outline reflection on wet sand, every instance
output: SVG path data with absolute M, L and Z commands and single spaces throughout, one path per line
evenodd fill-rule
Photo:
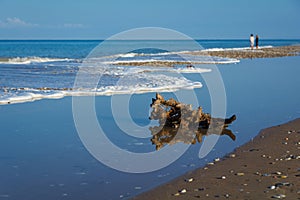
M 173 99 L 165 100 L 161 95 L 157 93 L 156 95 L 156 99 L 153 99 L 151 104 L 152 110 L 150 117 L 151 120 L 158 120 L 159 126 L 150 127 L 150 130 L 153 136 L 151 140 L 152 144 L 156 145 L 156 150 L 160 149 L 167 144 L 171 145 L 176 143 L 181 142 L 188 144 L 194 144 L 198 141 L 200 144 L 202 141 L 202 137 L 213 134 L 220 135 L 225 135 L 229 136 L 234 141 L 236 137 L 231 130 L 227 129 L 228 125 L 232 123 L 236 119 L 235 115 L 227 119 L 211 118 L 210 114 L 204 113 L 202 112 L 202 108 L 200 107 L 195 110 L 192 110 L 192 106 L 181 103 Z

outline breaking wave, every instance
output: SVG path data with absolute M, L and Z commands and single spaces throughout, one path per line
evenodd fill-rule
M 41 63 L 58 62 L 64 62 L 75 61 L 75 59 L 65 58 L 57 58 L 39 57 L 17 57 L 13 58 L 6 58 L 0 59 L 0 63 L 5 64 L 24 64 Z

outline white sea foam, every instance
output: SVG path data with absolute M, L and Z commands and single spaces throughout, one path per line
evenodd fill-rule
M 28 92 L 16 93 L 9 93 L 0 95 L 0 104 L 12 104 L 17 103 L 30 102 L 43 99 L 57 99 L 62 98 L 64 97 L 66 93 L 62 91 L 57 92 L 49 94 L 45 93 L 38 93 L 36 89 L 28 89 L 27 88 Z
M 38 63 L 55 62 L 62 62 L 62 61 L 66 62 L 70 61 L 74 61 L 76 59 L 64 58 L 56 58 L 38 57 L 17 57 L 13 58 L 10 58 L 6 60 L 1 60 L 0 63 L 15 64 L 25 64 Z
M 183 77 L 177 76 L 171 76 L 157 73 L 155 74 L 140 73 L 135 75 L 125 76 L 118 80 L 118 81 L 115 85 L 101 86 L 101 85 L 96 88 L 85 88 L 85 84 L 81 89 L 80 87 L 67 89 L 65 88 L 61 89 L 57 88 L 9 88 L 2 89 L 0 93 L 0 104 L 9 104 L 25 102 L 29 102 L 37 100 L 46 99 L 57 99 L 62 98 L 66 96 L 107 96 L 119 94 L 137 94 L 153 92 L 168 92 L 175 91 L 181 89 L 186 89 L 201 88 L 202 84 L 199 82 L 193 82 Z
M 212 57 L 208 57 L 206 58 L 201 59 L 185 60 L 173 60 L 149 59 L 143 59 L 137 60 L 139 59 L 131 60 L 118 60 L 103 62 L 103 64 L 118 65 L 123 65 L 121 64 L 127 65 L 136 64 L 136 65 L 144 63 L 148 63 L 149 65 L 159 63 L 175 64 L 179 62 L 185 63 L 184 62 L 190 63 L 189 62 L 196 64 L 225 64 L 236 63 L 241 62 L 237 59 L 226 58 Z
M 253 50 L 249 47 L 242 47 L 238 48 L 212 48 L 201 50 L 203 52 L 220 51 L 244 51 Z M 267 48 L 273 48 L 273 46 L 261 46 L 257 49 Z M 252 49 L 255 50 L 256 50 L 256 49 Z

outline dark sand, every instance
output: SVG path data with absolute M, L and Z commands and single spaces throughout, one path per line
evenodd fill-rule
M 210 51 L 206 52 L 200 51 L 191 53 L 194 55 L 205 55 L 205 53 L 211 56 L 216 56 L 220 57 L 233 58 L 239 59 L 248 58 L 269 58 L 278 57 L 295 56 L 299 55 L 300 51 L 300 45 L 296 45 L 294 46 L 284 46 L 268 48 L 260 48 L 256 49 L 255 47 L 252 51 L 250 48 L 246 50 L 235 50 L 215 51 Z
M 203 168 L 188 173 L 166 184 L 133 198 L 136 199 L 215 199 L 222 199 L 226 198 L 231 199 L 300 199 L 300 118 L 282 125 L 275 126 L 261 131 L 253 140 L 238 148 L 236 150 L 219 161 L 209 164 Z

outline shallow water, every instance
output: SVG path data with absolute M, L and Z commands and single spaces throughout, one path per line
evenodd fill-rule
M 250 140 L 263 128 L 285 122 L 300 116 L 300 81 L 298 77 L 300 73 L 299 65 L 300 57 L 294 57 L 265 59 L 243 60 L 239 63 L 218 66 L 223 78 L 227 97 L 227 116 L 237 114 L 237 120 L 229 127 L 238 138 L 234 142 L 227 136 L 220 137 L 217 144 L 207 157 L 199 159 L 198 154 L 201 144 L 196 144 L 191 146 L 180 159 L 163 169 L 153 172 L 141 174 L 132 174 L 117 171 L 106 166 L 91 156 L 79 138 L 74 123 L 72 113 L 72 98 L 68 97 L 57 100 L 44 100 L 28 103 L 0 106 L 1 133 L 0 138 L 0 199 L 116 199 L 127 198 L 166 182 L 188 171 L 201 166 L 217 157 L 221 157 L 235 148 Z M 122 148 L 135 152 L 148 152 L 155 151 L 155 147 L 150 142 L 150 132 L 140 132 L 141 135 L 148 134 L 149 138 L 140 139 L 124 134 L 118 127 L 112 117 L 110 96 L 101 96 L 95 98 L 95 105 L 97 118 L 111 141 Z M 141 126 L 152 125 L 148 119 L 151 100 L 156 95 L 152 93 L 131 95 L 129 110 L 134 121 Z M 200 74 L 185 74 L 190 80 L 202 82 L 203 87 L 195 90 L 200 104 L 206 112 L 211 112 L 209 95 L 207 87 Z M 175 96 L 171 93 L 162 93 L 166 98 Z M 180 91 L 186 95 L 190 94 L 190 90 Z

